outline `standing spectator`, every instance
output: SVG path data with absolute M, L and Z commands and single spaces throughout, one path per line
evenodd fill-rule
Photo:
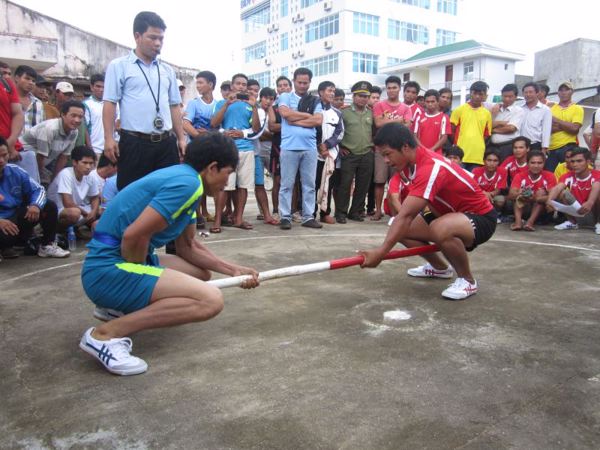
M 106 71 L 103 112 L 103 121 L 105 142 L 104 153 L 111 161 L 120 163 L 117 181 L 119 190 L 136 180 L 158 169 L 178 164 L 180 155 L 185 152 L 186 140 L 183 130 L 180 106 L 181 100 L 173 69 L 157 58 L 161 51 L 166 25 L 156 13 L 144 11 L 139 13 L 134 19 L 133 28 L 136 48 L 127 55 L 111 61 Z M 119 105 L 121 127 L 119 143 L 114 138 L 115 122 L 117 105 Z
M 456 127 L 454 132 L 455 140 L 455 144 L 461 148 L 464 152 L 463 164 L 466 169 L 470 170 L 475 167 L 483 165 L 483 155 L 485 151 L 485 138 L 490 135 L 492 128 L 492 117 L 490 111 L 483 106 L 484 99 L 487 95 L 487 84 L 481 81 L 475 81 L 470 88 L 470 100 L 466 103 L 453 110 L 451 117 L 451 123 Z
M 104 104 L 103 98 L 104 88 L 104 74 L 93 74 L 90 79 L 90 83 L 91 95 L 83 103 L 85 107 L 85 121 L 86 129 L 88 133 L 91 146 L 96 153 L 98 159 L 104 150 L 103 108 Z M 118 107 L 116 111 L 115 121 L 118 121 Z M 113 136 L 115 140 L 119 139 L 117 133 L 114 133 Z
M 539 100 L 538 95 L 540 88 L 536 83 L 530 82 L 524 85 L 522 89 L 523 96 L 525 100 L 525 104 L 522 108 L 524 114 L 521 127 L 521 136 L 528 138 L 531 142 L 531 149 L 540 150 L 546 154 L 550 143 L 550 138 L 552 130 L 552 114 L 549 108 Z
M 7 64 L 1 61 L 0 62 L 0 78 L 9 79 L 13 78 L 12 77 L 12 72 L 10 68 L 11 67 Z
M 199 96 L 191 100 L 187 105 L 183 123 L 183 127 L 185 131 L 192 139 L 211 130 L 211 120 L 215 112 L 217 102 L 214 98 L 213 94 L 216 84 L 216 77 L 214 73 L 209 71 L 200 71 L 196 76 L 196 88 Z
M 24 116 L 20 102 L 16 86 L 11 78 L 11 70 L 5 63 L 1 63 L 2 75 L 0 78 L 0 136 L 6 140 L 9 154 L 9 161 L 20 161 L 20 156 L 18 151 L 22 145 L 18 142 L 18 138 L 24 125 Z
M 184 113 L 186 109 L 185 97 L 186 91 L 186 87 L 180 79 L 176 79 L 177 84 L 181 99 L 181 101 L 180 105 L 182 109 L 182 113 Z
M 286 230 L 291 229 L 292 210 L 292 194 L 297 174 L 299 171 L 302 191 L 302 226 L 313 228 L 322 228 L 321 224 L 313 218 L 315 197 L 315 177 L 317 166 L 317 132 L 316 128 L 321 126 L 323 118 L 321 103 L 317 97 L 311 96 L 308 92 L 313 74 L 309 69 L 301 67 L 295 70 L 293 80 L 294 88 L 293 92 L 281 94 L 278 103 L 282 119 L 281 165 L 281 187 L 279 199 L 279 204 L 281 217 L 280 228 Z
M 379 102 L 381 97 L 382 91 L 381 87 L 376 86 L 372 86 L 370 93 L 369 101 L 367 107 L 372 110 L 375 104 Z
M 335 218 L 338 223 L 346 223 L 346 219 L 357 221 L 365 221 L 360 215 L 365 201 L 373 171 L 374 163 L 372 132 L 373 122 L 373 113 L 367 107 L 370 94 L 371 83 L 364 81 L 360 81 L 352 86 L 353 102 L 350 108 L 345 109 L 342 113 L 344 128 L 344 136 L 340 144 L 341 158 L 340 183 L 335 196 Z M 355 179 L 352 203 L 349 209 L 352 182 Z
M 239 163 L 235 171 L 231 173 L 225 191 L 232 193 L 234 202 L 233 221 L 233 226 L 246 230 L 253 229 L 252 225 L 243 220 L 243 213 L 247 200 L 248 190 L 254 188 L 255 169 L 254 160 L 254 143 L 248 139 L 248 135 L 259 130 L 259 122 L 256 99 L 248 94 L 247 89 L 248 78 L 243 74 L 237 74 L 232 77 L 231 91 L 227 99 L 219 101 L 216 106 L 216 112 L 211 121 L 211 125 L 214 129 L 220 127 L 224 130 L 223 134 L 233 139 L 239 152 Z M 226 200 L 226 192 L 220 192 L 215 198 L 216 211 L 214 225 L 210 232 L 220 232 L 221 216 Z
M 426 91 L 425 96 L 425 113 L 421 115 L 415 122 L 414 127 L 414 132 L 419 144 L 432 151 L 442 154 L 442 151 L 448 139 L 448 135 L 452 134 L 450 121 L 449 117 L 444 113 L 439 110 L 439 93 L 434 89 Z
M 338 110 L 341 111 L 346 108 L 345 101 L 345 93 L 343 89 L 337 88 L 335 90 L 334 99 L 332 103 L 332 106 Z
M 0 136 L 0 255 L 0 261 L 5 257 L 14 258 L 19 255 L 11 248 L 15 245 L 24 243 L 31 236 L 34 226 L 39 223 L 42 229 L 41 245 L 38 250 L 38 256 L 60 258 L 69 256 L 69 252 L 63 250 L 56 245 L 55 240 L 57 221 L 57 208 L 53 202 L 47 201 L 44 188 L 32 179 L 24 170 L 17 166 L 9 163 L 8 142 Z
M 58 118 L 60 117 L 61 113 L 60 113 L 62 105 L 66 102 L 73 99 L 74 95 L 74 89 L 71 83 L 67 82 L 57 82 L 54 92 L 54 104 L 49 103 L 45 109 L 46 116 L 46 120 Z
M 553 172 L 558 164 L 564 161 L 564 153 L 567 148 L 577 146 L 577 136 L 583 122 L 584 114 L 583 108 L 572 101 L 572 97 L 574 88 L 571 82 L 565 81 L 559 85 L 558 91 L 559 101 L 551 107 L 552 119 L 552 131 L 545 168 Z
M 65 167 L 68 157 L 75 146 L 78 134 L 78 129 L 83 120 L 84 114 L 84 107 L 81 102 L 69 101 L 62 105 L 61 118 L 47 120 L 32 128 L 24 134 L 23 139 L 24 143 L 32 147 L 36 153 L 37 163 L 40 179 L 44 183 L 50 184 L 57 174 Z
M 19 147 L 21 147 L 19 154 L 19 159 L 15 163 L 26 171 L 35 181 L 39 183 L 39 173 L 37 165 L 35 153 L 31 147 L 22 145 L 22 138 L 25 132 L 45 120 L 43 103 L 32 94 L 37 76 L 36 70 L 28 66 L 19 66 L 15 71 L 15 83 L 19 97 L 24 116 L 24 124 L 23 129 L 19 137 Z
M 453 93 L 450 88 L 445 87 L 439 90 L 439 106 L 441 111 L 446 114 L 450 117 L 452 112 L 452 107 Z
M 421 89 L 419 83 L 415 81 L 409 81 L 404 84 L 403 91 L 403 103 L 410 109 L 411 115 L 411 124 L 412 126 L 423 112 L 423 108 L 417 103 L 417 99 L 419 95 Z
M 220 93 L 222 97 L 222 99 L 227 99 L 231 91 L 231 82 L 229 81 L 223 81 L 220 86 Z
M 554 102 L 549 101 L 547 98 L 548 94 L 549 96 L 550 89 L 548 85 L 541 83 L 539 83 L 539 90 L 537 94 L 538 99 L 541 103 L 549 108 L 553 106 Z
M 515 104 L 519 90 L 515 84 L 507 84 L 502 89 L 502 103 L 492 108 L 492 129 L 491 142 L 488 148 L 497 149 L 501 162 L 512 154 L 512 143 L 513 139 L 520 135 L 520 131 L 524 113 L 523 109 Z
M 60 115 L 54 106 L 49 103 L 50 97 L 50 91 L 51 83 L 38 73 L 33 93 L 43 104 L 44 110 L 44 119 L 47 120 L 60 117 Z

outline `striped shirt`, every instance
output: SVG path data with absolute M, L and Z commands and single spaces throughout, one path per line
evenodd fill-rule
M 45 121 L 33 127 L 24 133 L 23 138 L 23 143 L 33 148 L 36 153 L 46 157 L 46 165 L 58 158 L 61 154 L 70 155 L 75 145 L 78 135 L 78 130 L 74 130 L 67 134 L 64 129 L 62 117 Z

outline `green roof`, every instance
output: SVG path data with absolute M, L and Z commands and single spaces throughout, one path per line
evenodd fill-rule
M 425 50 L 400 62 L 402 64 L 408 62 L 434 57 L 450 53 L 476 48 L 484 48 L 482 47 L 499 50 L 500 49 L 472 40 L 468 40 L 451 44 L 440 46 Z

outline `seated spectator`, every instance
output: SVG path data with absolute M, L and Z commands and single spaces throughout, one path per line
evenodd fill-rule
M 544 170 L 545 156 L 540 150 L 533 150 L 528 153 L 527 158 L 528 169 L 526 173 L 518 173 L 512 181 L 509 193 L 509 200 L 514 200 L 514 211 L 515 221 L 511 226 L 511 230 L 516 231 L 524 230 L 527 231 L 535 231 L 534 224 L 540 214 L 544 211 L 546 202 L 548 201 L 548 192 L 557 184 L 553 173 L 548 171 Z M 523 226 L 523 216 L 529 212 L 529 217 Z
M 102 213 L 105 208 L 104 203 L 104 197 L 103 192 L 106 184 L 109 179 L 114 177 L 116 181 L 117 165 L 110 160 L 104 155 L 101 155 L 99 159 L 98 163 L 95 169 L 90 173 L 90 177 L 92 177 L 95 181 L 98 189 L 100 200 L 100 213 Z
M 564 155 L 564 162 L 558 164 L 554 170 L 554 174 L 558 182 L 558 180 L 565 174 L 573 170 L 570 163 L 570 159 L 572 155 L 573 150 L 578 147 L 573 147 L 565 150 Z
M 58 216 L 59 224 L 65 228 L 71 226 L 79 227 L 85 224 L 92 230 L 99 215 L 99 191 L 94 178 L 90 174 L 95 164 L 95 153 L 93 149 L 85 146 L 79 146 L 74 149 L 71 155 L 73 166 L 62 170 L 51 184 L 48 191 L 48 197 L 58 206 Z
M 506 169 L 499 167 L 500 161 L 500 155 L 497 149 L 488 149 L 484 155 L 484 166 L 475 168 L 472 173 L 474 177 L 485 194 L 498 212 L 498 223 L 501 223 L 501 219 L 500 214 L 505 203 L 505 196 L 500 193 L 507 188 L 507 174 Z
M 101 200 L 100 211 L 103 212 L 106 208 L 110 202 L 119 192 L 117 186 L 116 182 L 117 178 L 116 174 L 107 179 L 101 194 Z
M 444 155 L 446 158 L 462 167 L 462 160 L 464 156 L 464 154 L 463 150 L 459 146 L 455 145 L 448 149 Z
M 581 205 L 578 214 L 584 214 L 584 217 L 576 218 L 568 215 L 568 220 L 554 227 L 556 230 L 570 230 L 579 228 L 578 223 L 585 224 L 592 220 L 595 225 L 595 233 L 600 235 L 600 171 L 590 169 L 591 157 L 589 150 L 579 147 L 575 147 L 571 152 L 570 162 L 571 170 L 563 175 L 561 177 L 557 185 L 550 191 L 547 204 L 552 209 L 551 200 L 557 200 L 566 204 L 573 204 L 575 200 Z
M 530 149 L 531 142 L 527 137 L 519 136 L 513 140 L 513 155 L 505 159 L 499 167 L 506 169 L 508 178 L 509 187 L 511 182 L 518 173 L 526 173 L 528 169 L 527 162 L 527 156 Z
M 40 223 L 42 230 L 41 244 L 38 250 L 38 256 L 61 258 L 69 256 L 69 252 L 62 249 L 55 244 L 57 220 L 57 209 L 54 203 L 46 199 L 45 191 L 43 187 L 32 179 L 22 168 L 8 162 L 9 157 L 8 144 L 5 139 L 0 137 L 0 254 L 5 258 L 14 258 L 18 256 L 12 247 L 24 243 L 31 237 L 34 226 Z

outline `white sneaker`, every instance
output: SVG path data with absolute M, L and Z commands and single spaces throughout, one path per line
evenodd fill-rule
M 91 355 L 101 362 L 109 372 L 119 375 L 134 375 L 144 373 L 148 367 L 147 363 L 143 360 L 130 354 L 132 347 L 132 342 L 130 338 L 115 338 L 105 341 L 96 340 L 90 335 L 95 328 L 90 328 L 85 332 L 80 341 L 79 346 L 82 350 Z
M 559 230 L 575 230 L 579 228 L 577 224 L 567 220 L 560 224 L 555 226 L 554 229 Z
M 94 310 L 93 316 L 97 319 L 105 322 L 110 321 L 121 317 L 125 314 L 123 312 L 108 308 L 104 308 L 96 306 Z
M 396 216 L 394 216 L 390 217 L 390 218 L 387 225 L 390 226 L 393 224 L 395 217 Z
M 457 278 L 449 287 L 442 292 L 442 296 L 449 299 L 456 300 L 461 300 L 466 298 L 477 293 L 478 289 L 477 282 L 471 283 L 463 278 Z
M 453 277 L 454 271 L 450 265 L 447 269 L 441 270 L 435 269 L 431 264 L 427 263 L 427 264 L 414 268 L 408 269 L 407 274 L 414 277 L 433 278 L 439 278 L 448 279 Z
M 595 226 L 595 234 L 600 235 L 600 223 L 596 223 Z
M 69 250 L 64 250 L 58 246 L 56 242 L 52 242 L 54 243 L 46 245 L 41 245 L 38 250 L 38 256 L 44 258 L 48 257 L 55 258 L 64 258 L 69 256 L 70 254 Z

